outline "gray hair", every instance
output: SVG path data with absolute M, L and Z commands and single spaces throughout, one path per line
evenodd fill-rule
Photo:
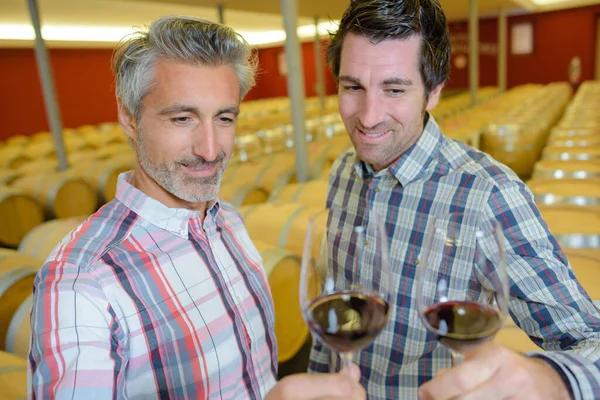
M 243 37 L 229 27 L 198 18 L 175 16 L 167 16 L 154 21 L 149 28 L 125 37 L 117 46 L 114 52 L 112 63 L 116 79 L 116 95 L 122 104 L 137 121 L 140 117 L 142 100 L 151 88 L 153 77 L 152 69 L 158 59 L 167 59 L 208 66 L 230 65 L 235 69 L 240 85 L 240 101 L 255 83 L 255 74 L 257 63 L 257 57 Z

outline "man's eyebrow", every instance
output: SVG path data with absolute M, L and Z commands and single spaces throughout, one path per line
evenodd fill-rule
M 176 104 L 174 105 L 160 110 L 159 115 L 163 116 L 167 116 L 173 114 L 183 112 L 188 112 L 196 114 L 198 114 L 198 110 L 194 107 L 181 104 Z
M 218 115 L 230 113 L 234 114 L 236 117 L 238 116 L 240 111 L 239 107 L 235 106 L 231 106 L 233 107 L 228 107 L 218 110 L 219 111 L 215 114 Z
M 391 77 L 393 78 L 388 78 L 383 81 L 382 84 L 387 85 L 397 85 L 410 86 L 413 84 L 412 80 L 398 77 Z
M 360 79 L 359 78 L 348 75 L 342 75 L 338 77 L 338 81 L 343 81 L 355 84 L 356 85 L 361 85 Z

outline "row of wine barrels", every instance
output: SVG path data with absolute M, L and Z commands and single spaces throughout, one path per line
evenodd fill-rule
M 600 161 L 589 160 L 572 160 L 566 161 L 544 160 L 540 160 L 535 165 L 532 178 L 537 179 L 551 179 L 574 178 L 579 179 L 600 178 Z
M 531 189 L 535 196 L 536 202 L 543 205 L 555 205 L 559 204 L 566 205 L 591 206 L 600 206 L 600 179 L 534 179 L 527 182 L 527 186 Z
M 27 363 L 25 359 L 2 351 L 0 351 L 0 378 L 1 398 L 4 400 L 21 400 L 27 398 Z
M 0 346 L 4 346 L 9 325 L 13 316 L 28 296 L 32 293 L 33 283 L 35 276 L 39 270 L 41 264 L 40 260 L 30 258 L 16 252 L 11 253 L 7 251 L 3 251 L 0 257 L 0 304 L 3 304 L 0 308 Z
M 302 204 L 296 203 L 277 204 L 269 203 L 240 207 L 239 210 L 244 220 L 247 229 L 252 239 L 263 241 L 271 245 L 284 248 L 299 256 L 303 255 L 302 254 L 307 230 L 310 219 L 324 209 L 309 207 Z M 321 213 L 319 223 L 325 230 L 325 225 L 327 218 L 326 213 Z
M 300 203 L 311 207 L 320 208 L 325 208 L 326 204 L 328 182 L 321 180 L 316 180 L 303 183 L 290 184 L 278 190 L 273 192 L 269 198 L 269 202 L 292 203 Z
M 0 185 L 0 243 L 9 246 L 14 247 L 18 245 L 27 233 L 44 221 L 44 211 L 39 203 L 28 194 L 21 190 Z
M 94 212 L 97 207 L 97 196 L 93 189 L 82 179 L 73 177 L 67 172 L 40 174 L 24 176 L 19 178 L 12 183 L 13 187 L 20 189 L 32 196 L 41 204 L 45 207 L 46 215 L 50 218 L 63 218 L 81 215 L 88 215 Z
M 600 146 L 575 147 L 553 146 L 546 146 L 543 151 L 542 155 L 542 159 L 547 160 L 560 160 L 564 161 L 571 160 L 600 160 Z

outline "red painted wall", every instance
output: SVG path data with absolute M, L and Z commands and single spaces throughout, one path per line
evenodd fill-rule
M 596 19 L 600 12 L 600 5 L 573 9 L 509 17 L 507 27 L 507 44 L 508 48 L 507 65 L 507 84 L 508 88 L 525 83 L 548 83 L 554 81 L 567 81 L 569 63 L 573 56 L 580 56 L 582 63 L 582 81 L 594 78 L 596 34 Z M 481 19 L 479 25 L 480 59 L 480 86 L 497 85 L 497 52 L 498 34 L 497 19 Z M 467 41 L 468 22 L 456 22 L 449 24 L 454 46 L 451 73 L 447 87 L 451 89 L 462 89 L 468 87 L 468 67 L 461 69 L 457 67 L 457 57 L 467 56 L 468 39 Z M 531 55 L 514 55 L 510 53 L 511 28 L 515 23 L 532 22 L 534 29 L 534 49 Z M 495 45 L 496 49 L 495 55 L 493 49 Z
M 86 124 L 93 124 L 116 120 L 117 116 L 113 88 L 113 80 L 110 68 L 111 49 L 51 49 L 49 53 L 54 77 L 57 98 L 60 105 L 63 127 L 76 127 Z M 44 104 L 42 90 L 33 49 L 0 49 L 0 139 L 17 134 L 30 134 L 49 129 Z
M 256 87 L 251 90 L 244 100 L 251 100 L 255 99 L 288 96 L 286 76 L 281 74 L 279 70 L 279 59 L 280 55 L 285 58 L 283 45 L 278 47 L 266 48 L 258 50 L 259 64 L 259 70 Z M 316 82 L 316 72 L 314 44 L 311 42 L 301 43 L 301 49 L 303 62 L 305 85 L 305 95 L 308 97 L 317 95 L 315 86 Z M 325 48 L 326 44 L 324 41 L 321 47 L 326 94 L 332 94 L 336 92 L 335 82 L 325 62 Z
M 579 56 L 582 62 L 582 80 L 593 79 L 595 61 L 596 19 L 600 11 L 600 5 L 582 8 L 544 13 L 509 17 L 508 23 L 508 42 L 509 47 L 511 26 L 516 23 L 530 21 L 534 24 L 534 54 L 519 56 L 508 55 L 507 64 L 508 75 L 507 82 L 509 87 L 525 83 L 547 83 L 553 81 L 567 80 L 568 65 L 572 57 Z M 71 127 L 117 120 L 116 107 L 113 91 L 113 79 L 110 69 L 111 49 L 51 49 L 50 54 L 64 127 Z M 0 139 L 16 134 L 29 134 L 48 129 L 41 88 L 33 49 L 0 49 Z M 259 50 L 259 68 L 258 85 L 247 95 L 246 100 L 282 96 L 287 96 L 287 86 L 285 76 L 279 73 L 278 56 L 284 49 L 280 46 Z M 497 85 L 497 20 L 483 18 L 480 22 L 480 86 Z M 456 66 L 457 57 L 468 52 L 467 29 L 466 21 L 449 25 L 454 41 L 453 65 L 447 87 L 451 89 L 466 89 L 468 85 L 468 65 L 462 69 Z M 307 97 L 316 95 L 315 87 L 316 77 L 313 43 L 302 43 L 305 79 L 305 90 Z M 335 93 L 335 84 L 328 69 L 324 64 L 326 94 Z

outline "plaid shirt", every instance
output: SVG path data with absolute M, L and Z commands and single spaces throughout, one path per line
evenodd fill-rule
M 229 204 L 216 202 L 210 207 L 202 224 L 197 211 L 169 208 L 144 194 L 129 184 L 130 174 L 122 174 L 119 179 L 116 198 L 88 219 L 61 242 L 49 257 L 35 280 L 31 320 L 32 344 L 28 365 L 30 398 L 93 399 L 261 399 L 276 382 L 277 361 L 272 300 L 260 255 L 251 242 L 238 213 Z
M 389 323 L 373 344 L 356 354 L 354 359 L 362 369 L 362 382 L 370 399 L 417 399 L 417 388 L 433 377 L 438 370 L 451 367 L 451 352 L 438 342 L 435 335 L 427 331 L 419 317 L 415 302 L 416 294 L 415 269 L 424 267 L 419 261 L 424 232 L 430 216 L 452 212 L 477 213 L 498 220 L 502 224 L 509 270 L 510 292 L 509 307 L 512 318 L 537 344 L 548 351 L 530 354 L 548 360 L 571 386 L 575 399 L 600 399 L 600 314 L 576 279 L 567 259 L 542 218 L 527 187 L 513 172 L 487 155 L 443 135 L 433 117 L 429 116 L 422 134 L 416 143 L 389 168 L 375 173 L 369 165 L 357 160 L 353 152 L 343 154 L 335 163 L 330 174 L 327 208 L 344 208 L 347 223 L 354 221 L 358 209 L 374 210 L 387 217 L 386 228 L 389 237 L 392 280 L 392 294 Z M 337 366 L 340 360 L 316 339 L 313 346 L 309 370 L 316 372 L 328 372 L 330 360 Z

